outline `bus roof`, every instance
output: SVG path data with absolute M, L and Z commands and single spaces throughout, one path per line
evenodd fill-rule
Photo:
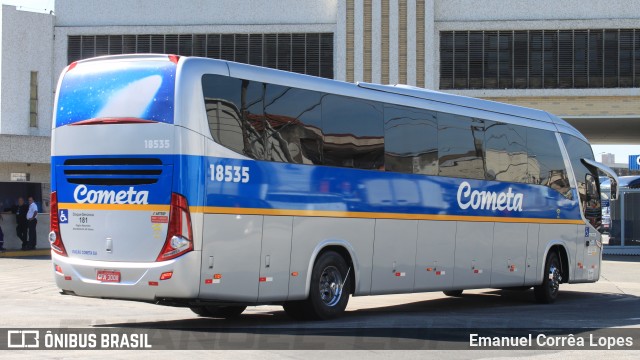
M 520 118 L 519 122 L 532 127 L 540 127 L 542 123 L 547 124 L 546 129 L 550 126 L 561 132 L 575 136 L 587 142 L 586 138 L 576 129 L 566 121 L 546 111 L 481 99 L 399 84 L 395 85 L 383 85 L 364 82 L 352 83 L 274 69 L 217 59 L 194 57 L 180 57 L 179 65 L 199 67 L 208 63 L 224 63 L 228 69 L 229 76 L 319 91 L 375 100 L 380 100 L 378 94 L 385 93 L 407 99 L 422 100 L 462 108 L 481 111 L 501 115 L 500 118 Z M 169 56 L 165 54 L 130 54 L 98 57 L 79 61 L 79 63 L 106 60 L 134 60 L 147 59 L 171 61 Z M 206 65 L 201 70 L 206 73 Z
M 472 108 L 526 118 L 539 121 L 548 122 L 553 122 L 546 112 L 540 110 L 518 106 L 492 101 L 441 92 L 402 84 L 392 85 L 384 85 L 362 82 L 358 82 L 357 85 L 364 88 L 418 98 Z
M 289 72 L 285 71 L 226 61 L 229 71 L 229 75 L 234 77 L 296 87 L 318 91 L 379 101 L 379 94 L 385 93 L 392 96 L 387 96 L 389 103 L 400 102 L 399 98 L 410 99 L 420 102 L 425 101 L 430 102 L 423 107 L 428 109 L 430 104 L 442 104 L 463 109 L 486 112 L 498 115 L 499 121 L 507 123 L 516 123 L 531 127 L 543 127 L 547 129 L 552 128 L 564 133 L 570 134 L 588 142 L 586 138 L 576 129 L 564 120 L 550 113 L 540 110 L 487 100 L 452 94 L 405 85 L 384 85 L 362 82 L 352 83 Z M 221 61 L 223 60 L 206 59 L 212 61 Z

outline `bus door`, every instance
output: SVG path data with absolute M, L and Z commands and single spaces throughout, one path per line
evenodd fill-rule
M 587 281 L 594 281 L 599 279 L 602 254 L 602 237 L 601 232 L 604 230 L 602 226 L 602 210 L 601 197 L 598 173 L 600 171 L 610 179 L 611 189 L 610 199 L 615 201 L 618 197 L 618 178 L 614 171 L 608 167 L 593 160 L 582 158 L 580 162 L 590 170 L 585 176 L 586 206 L 583 207 L 584 216 L 588 221 L 584 229 L 584 272 Z
M 583 238 L 584 245 L 581 246 L 578 241 L 578 249 L 583 248 L 583 278 L 589 281 L 597 280 L 599 278 L 601 253 L 602 247 L 600 230 L 602 232 L 602 216 L 601 201 L 597 174 L 587 173 L 585 177 L 585 189 L 586 195 L 582 210 L 588 222 L 585 224 Z

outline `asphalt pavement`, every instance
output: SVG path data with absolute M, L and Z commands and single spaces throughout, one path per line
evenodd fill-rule
M 617 350 L 612 352 L 597 350 L 504 350 L 442 351 L 438 348 L 459 341 L 460 330 L 479 329 L 490 334 L 518 331 L 513 329 L 556 329 L 559 333 L 576 332 L 568 329 L 597 329 L 603 331 L 620 328 L 640 328 L 640 257 L 622 256 L 605 256 L 600 282 L 588 284 L 562 284 L 559 300 L 553 305 L 542 305 L 534 303 L 532 291 L 513 291 L 489 289 L 466 291 L 461 298 L 448 298 L 440 292 L 360 297 L 351 298 L 346 314 L 338 319 L 321 322 L 296 322 L 287 317 L 280 306 L 265 306 L 249 307 L 241 317 L 231 320 L 200 318 L 187 309 L 137 302 L 62 296 L 53 282 L 52 264 L 46 256 L 0 258 L 1 309 L 0 328 L 52 328 L 117 329 L 124 331 L 163 331 L 168 342 L 176 340 L 178 347 L 190 349 L 236 349 L 232 351 L 205 350 L 188 352 L 190 358 L 208 357 L 243 358 L 318 358 L 333 354 L 348 358 L 363 356 L 405 358 L 432 356 L 459 359 L 517 357 L 536 358 L 552 354 L 556 358 L 600 358 L 605 354 L 614 358 L 636 358 L 640 353 L 636 351 Z M 150 358 L 171 352 L 141 351 L 76 351 L 38 351 L 38 357 L 59 358 L 62 353 L 65 358 L 102 358 L 106 355 L 117 358 Z M 33 352 L 6 350 L 2 357 L 32 358 Z M 437 341 L 435 346 L 421 346 L 425 340 Z

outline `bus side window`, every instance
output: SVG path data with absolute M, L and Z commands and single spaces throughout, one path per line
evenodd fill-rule
M 485 134 L 485 145 L 487 180 L 505 181 L 527 183 L 528 160 L 526 142 L 526 128 L 515 125 L 499 123 L 493 123 L 486 127 Z
M 266 140 L 266 160 L 272 161 L 305 164 L 322 164 L 322 154 L 323 142 L 321 110 L 322 93 L 313 91 L 270 84 L 266 84 L 264 105 Z
M 480 179 L 485 180 L 484 159 L 484 131 L 485 121 L 483 120 L 459 115 L 444 113 L 438 113 L 438 144 L 439 166 L 439 175 L 460 178 Z
M 262 83 L 216 75 L 207 75 L 202 76 L 202 83 L 205 106 L 211 135 L 217 143 L 239 153 L 255 159 L 264 159 L 264 120 L 262 100 L 264 93 Z
M 385 151 L 385 171 L 431 175 L 437 175 L 438 169 L 437 117 L 435 111 L 411 108 L 394 105 L 386 105 L 384 109 Z
M 527 134 L 528 168 L 527 177 L 528 183 L 542 185 L 549 187 L 559 192 L 568 199 L 572 199 L 572 194 L 568 176 L 555 133 L 551 131 L 528 128 Z
M 323 165 L 364 169 L 384 170 L 384 145 L 383 110 L 380 104 L 372 101 L 335 95 L 326 95 L 322 101 L 322 127 L 324 135 L 323 154 Z

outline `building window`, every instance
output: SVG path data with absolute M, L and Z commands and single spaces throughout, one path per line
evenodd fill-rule
M 273 34 L 198 34 L 110 35 L 68 36 L 68 63 L 96 56 L 138 53 L 166 53 L 182 55 L 214 58 L 267 67 L 333 79 L 333 33 L 275 33 Z
M 30 127 L 37 127 L 38 103 L 38 72 L 34 71 L 31 71 L 30 76 L 30 116 L 29 121 Z
M 621 88 L 640 87 L 640 29 L 594 29 L 588 30 L 474 31 L 440 31 L 440 89 L 514 89 L 559 88 Z

